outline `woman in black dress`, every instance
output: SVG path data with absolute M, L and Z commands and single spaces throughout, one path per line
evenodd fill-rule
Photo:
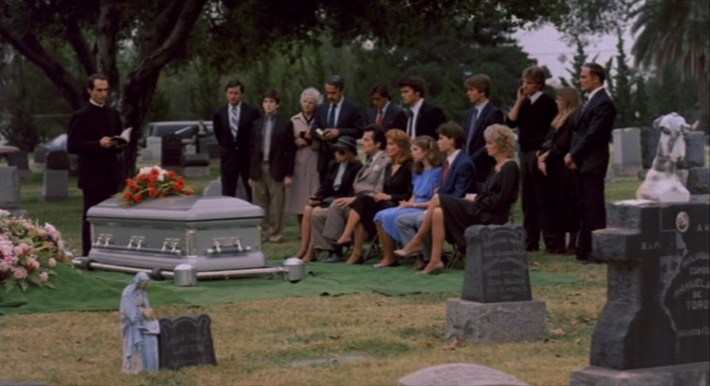
M 432 244 L 431 259 L 427 265 L 420 273 L 433 274 L 441 272 L 444 266 L 441 259 L 444 240 L 449 240 L 462 250 L 466 249 L 464 234 L 465 229 L 473 225 L 503 224 L 508 221 L 511 207 L 517 198 L 519 186 L 519 168 L 513 159 L 516 139 L 511 129 L 503 125 L 496 124 L 488 127 L 484 132 L 486 151 L 496 162 L 484 185 L 483 193 L 477 194 L 467 194 L 464 198 L 442 195 L 437 195 L 430 203 L 417 235 L 402 249 L 395 252 L 401 256 L 407 256 L 422 250 L 427 232 L 432 232 Z
M 362 249 L 366 235 L 375 233 L 374 215 L 379 211 L 391 207 L 397 206 L 399 202 L 410 198 L 412 190 L 412 163 L 410 149 L 410 138 L 403 130 L 393 129 L 386 132 L 386 152 L 391 161 L 386 167 L 383 176 L 382 191 L 371 195 L 358 195 L 352 204 L 344 231 L 337 242 L 341 244 L 347 244 L 353 234 L 353 246 L 352 251 L 346 262 L 348 264 L 355 264 L 362 263 Z
M 556 100 L 559 113 L 552 121 L 551 128 L 538 156 L 538 167 L 544 175 L 543 183 L 545 194 L 545 201 L 541 215 L 543 231 L 550 235 L 552 246 L 549 251 L 554 254 L 573 253 L 576 245 L 576 235 L 579 228 L 580 219 L 575 208 L 575 200 L 580 196 L 576 191 L 575 174 L 564 166 L 564 156 L 569 152 L 572 134 L 572 117 L 581 105 L 581 99 L 578 91 L 571 87 L 563 87 L 558 90 Z M 565 247 L 566 232 L 570 234 L 569 247 Z

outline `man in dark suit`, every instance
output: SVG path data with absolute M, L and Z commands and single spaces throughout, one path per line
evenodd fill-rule
M 490 102 L 491 79 L 485 74 L 478 74 L 470 77 L 465 80 L 464 85 L 467 90 L 467 95 L 473 106 L 467 113 L 463 126 L 466 137 L 464 148 L 475 166 L 476 170 L 476 176 L 479 186 L 485 182 L 495 162 L 487 153 L 485 149 L 485 145 L 484 132 L 487 127 L 494 124 L 502 124 L 504 121 L 504 116 L 501 110 Z
M 437 145 L 439 149 L 446 157 L 444 164 L 444 172 L 437 191 L 438 195 L 448 195 L 463 198 L 468 193 L 476 193 L 476 172 L 474 164 L 462 149 L 465 139 L 463 128 L 458 123 L 450 122 L 442 125 L 437 129 L 438 137 Z M 396 218 L 396 227 L 405 246 L 414 237 L 421 225 L 424 216 L 424 212 L 415 213 L 402 215 Z M 424 262 L 429 260 L 431 248 L 429 236 L 426 241 L 426 245 L 423 249 L 423 259 L 417 262 L 417 267 L 421 269 L 425 266 Z
M 253 122 L 261 117 L 260 111 L 255 107 L 243 102 L 244 85 L 240 81 L 236 80 L 227 83 L 225 87 L 225 93 L 228 103 L 217 110 L 213 117 L 213 126 L 216 139 L 220 147 L 221 159 L 220 165 L 222 189 L 222 195 L 236 197 L 237 185 L 240 176 L 249 203 L 253 200 L 251 190 L 248 186 L 249 170 L 249 153 L 248 149 Z
M 523 223 L 526 233 L 526 251 L 539 251 L 539 243 L 542 224 L 547 222 L 542 217 L 546 215 L 544 208 L 545 202 L 544 176 L 537 166 L 537 156 L 550 129 L 550 124 L 558 112 L 556 102 L 553 98 L 542 91 L 545 85 L 545 74 L 542 68 L 534 66 L 525 69 L 522 76 L 523 84 L 518 90 L 516 103 L 506 117 L 506 122 L 510 128 L 518 127 L 519 156 L 522 197 Z M 544 234 L 545 243 L 548 253 L 565 253 L 565 239 L 548 234 Z
M 377 82 L 370 90 L 370 96 L 373 107 L 368 113 L 367 122 L 369 124 L 376 125 L 385 131 L 391 128 L 395 118 L 403 111 L 401 107 L 391 102 L 391 96 L 388 88 L 386 84 L 382 82 Z
M 576 171 L 579 185 L 581 222 L 577 244 L 576 257 L 579 261 L 597 263 L 591 255 L 592 249 L 592 231 L 606 227 L 606 212 L 604 190 L 604 179 L 607 171 L 609 159 L 609 144 L 614 123 L 617 113 L 617 109 L 603 86 L 605 79 L 605 69 L 597 63 L 587 63 L 582 68 L 579 81 L 583 92 L 589 93 L 588 101 L 572 118 L 575 122 L 570 151 L 564 158 L 565 164 L 570 170 Z
M 340 136 L 347 136 L 356 139 L 362 138 L 362 131 L 365 121 L 358 104 L 344 97 L 345 80 L 340 76 L 334 75 L 326 81 L 324 89 L 328 102 L 320 105 L 317 110 L 312 132 L 314 140 L 319 141 L 321 145 L 318 158 L 318 167 L 320 182 L 323 183 L 328 171 L 329 164 L 334 158 L 332 146 Z
M 402 102 L 406 109 L 399 114 L 394 120 L 391 127 L 403 130 L 412 138 L 419 136 L 426 135 L 436 139 L 436 129 L 442 124 L 446 122 L 446 118 L 444 113 L 439 107 L 429 104 L 424 100 L 425 90 L 425 83 L 422 78 L 415 76 L 410 76 L 399 82 L 400 94 Z
M 249 185 L 253 190 L 254 203 L 263 208 L 265 213 L 262 224 L 262 241 L 281 242 L 283 238 L 282 232 L 283 226 L 285 190 L 291 186 L 295 160 L 295 149 L 293 125 L 290 119 L 277 114 L 280 99 L 276 91 L 271 90 L 265 93 L 262 104 L 265 116 L 255 121 L 251 135 L 251 144 L 249 152 L 251 156 Z
M 90 225 L 86 218 L 86 214 L 89 208 L 109 198 L 117 192 L 121 179 L 120 166 L 116 155 L 123 150 L 123 146 L 110 138 L 120 135 L 122 130 L 122 123 L 118 112 L 106 104 L 108 96 L 109 86 L 107 78 L 102 75 L 94 74 L 87 79 L 87 91 L 89 95 L 89 103 L 73 113 L 69 123 L 67 145 L 67 152 L 78 155 L 78 186 L 83 193 L 82 236 L 82 256 L 88 256 L 91 246 Z

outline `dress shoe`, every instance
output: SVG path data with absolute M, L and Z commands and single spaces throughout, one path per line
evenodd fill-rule
M 444 266 L 443 262 L 439 263 L 435 267 L 428 271 L 425 269 L 421 270 L 423 271 L 416 272 L 416 274 L 429 275 L 437 275 L 443 272 L 444 268 Z
M 382 268 L 397 267 L 401 264 L 397 261 L 387 265 L 383 265 L 379 263 L 372 265 L 374 266 L 372 267 L 377 269 Z
M 344 257 L 335 254 L 331 254 L 330 256 L 323 261 L 326 263 L 337 263 L 342 262 L 344 261 Z
M 335 248 L 343 248 L 347 249 L 351 244 L 352 246 L 352 241 L 348 241 L 346 242 L 341 243 L 335 242 L 330 244 Z
M 422 250 L 420 250 L 409 252 L 404 251 L 404 249 L 398 249 L 394 251 L 394 254 L 398 256 L 398 257 L 407 258 L 413 257 L 418 255 L 422 253 Z

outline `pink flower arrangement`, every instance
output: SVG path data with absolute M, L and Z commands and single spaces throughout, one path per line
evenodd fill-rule
M 124 205 L 132 205 L 140 203 L 149 198 L 154 198 L 179 195 L 185 195 L 190 196 L 194 194 L 193 190 L 186 185 L 185 179 L 174 172 L 165 170 L 157 166 L 141 168 L 138 174 L 133 178 L 126 179 L 126 186 L 123 192 L 119 194 Z
M 53 225 L 45 223 L 43 227 L 26 219 L 13 217 L 9 212 L 0 210 L 0 283 L 4 286 L 6 291 L 10 291 L 17 287 L 24 292 L 32 285 L 43 287 L 54 287 L 49 283 L 50 276 L 55 275 L 54 269 L 58 263 L 70 263 L 72 256 L 65 248 L 60 232 Z

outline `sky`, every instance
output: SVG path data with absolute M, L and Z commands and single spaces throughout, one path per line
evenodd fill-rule
M 576 48 L 568 45 L 561 39 L 562 35 L 552 25 L 547 25 L 537 30 L 531 31 L 520 31 L 513 35 L 529 55 L 537 60 L 539 65 L 546 65 L 554 78 L 547 81 L 551 85 L 559 85 L 558 77 L 570 77 L 565 69 L 571 66 Z M 598 54 L 597 62 L 603 65 L 610 57 L 616 55 L 617 36 L 613 35 L 605 35 L 596 37 L 590 37 L 591 44 L 587 49 L 589 60 Z M 631 48 L 633 44 L 632 34 L 627 30 L 624 36 L 624 49 L 629 59 L 628 65 L 632 65 Z

